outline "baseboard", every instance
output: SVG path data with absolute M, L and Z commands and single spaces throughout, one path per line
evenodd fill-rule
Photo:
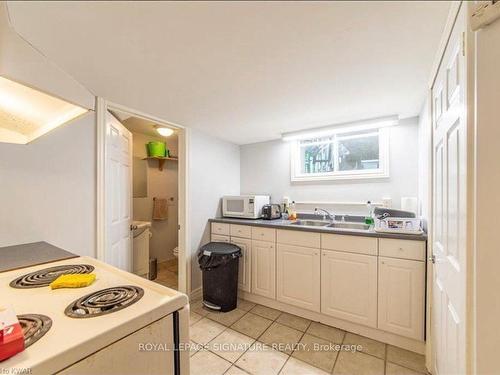
M 238 293 L 240 297 L 246 300 L 280 310 L 331 326 L 353 333 L 357 334 L 382 342 L 414 352 L 425 355 L 425 342 L 401 336 L 373 328 L 335 318 L 316 312 L 297 307 L 271 299 L 239 290 Z
M 199 287 L 193 290 L 189 293 L 189 297 L 190 301 L 194 301 L 201 300 L 202 298 L 202 287 Z

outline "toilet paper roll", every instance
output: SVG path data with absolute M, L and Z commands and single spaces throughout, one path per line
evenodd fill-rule
M 415 197 L 402 197 L 401 200 L 401 209 L 405 211 L 409 211 L 414 213 L 417 214 L 418 212 L 418 199 Z

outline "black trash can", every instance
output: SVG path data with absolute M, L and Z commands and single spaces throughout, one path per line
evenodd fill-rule
M 233 244 L 218 242 L 210 242 L 200 248 L 198 255 L 199 266 L 202 271 L 203 293 L 203 304 L 210 309 L 226 312 L 230 311 L 236 308 L 237 304 L 238 273 L 239 259 L 242 255 L 241 248 Z

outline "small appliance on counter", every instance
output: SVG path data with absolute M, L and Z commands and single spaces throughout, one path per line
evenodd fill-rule
M 222 199 L 222 213 L 224 217 L 229 217 L 251 219 L 260 219 L 262 215 L 262 210 L 263 206 L 270 203 L 270 197 L 263 195 L 242 195 L 238 196 L 224 196 Z
M 262 219 L 269 220 L 277 219 L 281 218 L 281 209 L 280 205 L 276 204 L 267 204 L 262 207 Z

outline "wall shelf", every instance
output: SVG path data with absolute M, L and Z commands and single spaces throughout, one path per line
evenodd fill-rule
M 173 161 L 177 162 L 178 160 L 178 158 L 174 157 L 147 157 L 142 159 L 143 160 L 158 160 L 159 170 L 162 171 L 165 161 Z

